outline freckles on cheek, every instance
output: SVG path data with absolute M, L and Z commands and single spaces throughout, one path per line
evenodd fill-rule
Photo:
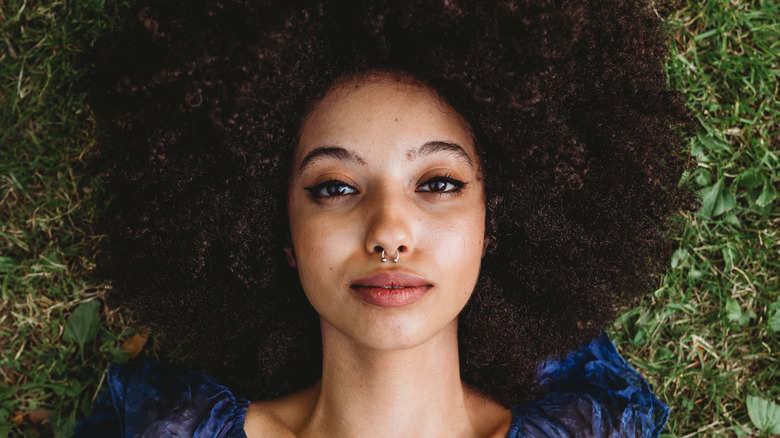
M 353 246 L 348 231 L 340 221 L 337 223 L 311 220 L 301 224 L 297 238 L 298 246 L 296 250 L 302 253 L 300 257 L 320 272 L 335 270 L 340 260 L 347 256 L 346 252 Z
M 326 245 L 321 244 L 313 239 L 310 239 L 303 235 L 303 243 L 301 245 L 299 252 L 299 258 L 302 263 L 314 270 L 320 270 L 327 265 L 330 258 Z
M 457 249 L 464 252 L 470 252 L 475 249 L 481 250 L 484 237 L 484 219 L 470 218 L 465 218 L 454 223 L 449 226 L 447 231 L 460 248 Z

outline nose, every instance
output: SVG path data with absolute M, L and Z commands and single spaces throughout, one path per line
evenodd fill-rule
M 366 224 L 365 249 L 368 254 L 379 256 L 385 250 L 386 259 L 394 259 L 402 253 L 409 253 L 415 248 L 415 239 L 413 223 L 414 207 L 411 201 L 406 199 L 402 193 L 389 193 L 388 189 L 370 196 L 365 205 L 367 219 Z

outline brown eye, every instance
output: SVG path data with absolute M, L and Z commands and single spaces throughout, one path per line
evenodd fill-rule
M 464 187 L 466 183 L 449 177 L 435 177 L 418 186 L 417 191 L 420 192 L 447 193 L 458 192 Z
M 337 180 L 330 180 L 312 187 L 306 187 L 305 189 L 311 193 L 314 198 L 330 198 L 355 194 L 359 193 L 355 188 L 344 182 Z

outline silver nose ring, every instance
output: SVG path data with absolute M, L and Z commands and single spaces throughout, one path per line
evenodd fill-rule
M 381 257 L 381 262 L 385 263 L 386 262 L 387 262 L 386 254 L 385 250 L 382 250 Z M 398 263 L 400 257 L 400 253 L 397 249 L 396 251 L 396 255 L 394 259 L 393 260 L 394 263 Z

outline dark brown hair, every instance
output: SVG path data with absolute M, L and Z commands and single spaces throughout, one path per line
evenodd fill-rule
M 462 379 L 505 405 L 529 397 L 536 389 L 534 377 L 539 361 L 562 354 L 598 333 L 614 318 L 621 302 L 652 290 L 668 259 L 668 235 L 675 213 L 693 207 L 693 192 L 680 180 L 688 166 L 681 156 L 683 135 L 691 124 L 679 94 L 668 89 L 663 70 L 667 42 L 662 24 L 640 0 L 320 1 L 261 2 L 248 0 L 174 1 L 136 8 L 125 29 L 99 42 L 89 88 L 100 129 L 100 143 L 93 156 L 97 172 L 116 194 L 108 210 L 111 261 L 107 268 L 115 286 L 108 299 L 131 310 L 138 319 L 187 344 L 196 358 L 216 359 L 223 375 L 240 373 L 250 388 L 276 394 L 309 385 L 318 378 L 321 355 L 318 318 L 304 297 L 295 271 L 286 266 L 282 250 L 288 236 L 284 210 L 291 157 L 305 110 L 340 78 L 375 71 L 403 72 L 432 88 L 468 121 L 474 133 L 484 172 L 490 245 L 475 292 L 460 317 L 459 330 Z

